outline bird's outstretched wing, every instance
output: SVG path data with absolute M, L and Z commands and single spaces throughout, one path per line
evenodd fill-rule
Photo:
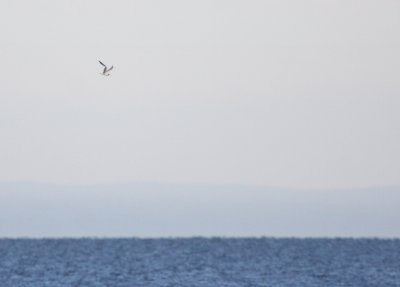
M 106 72 L 110 72 L 113 68 L 113 66 L 112 66 L 107 70 L 106 71 Z
M 107 71 L 107 66 L 99 60 L 99 62 L 103 67 L 104 65 L 103 73 L 104 75 Z

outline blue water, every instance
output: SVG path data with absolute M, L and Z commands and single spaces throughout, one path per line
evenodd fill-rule
M 400 240 L 356 239 L 283 239 L 261 238 L 235 239 L 227 238 L 193 238 L 189 239 L 45 239 L 38 240 L 22 239 L 0 239 L 0 287 L 41 286 L 97 286 L 117 287 L 152 286 L 330 286 L 358 286 L 362 287 L 375 286 L 400 286 Z

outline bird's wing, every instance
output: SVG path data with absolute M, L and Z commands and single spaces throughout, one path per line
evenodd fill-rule
M 106 72 L 110 72 L 113 68 L 113 66 L 112 66 L 107 70 L 106 71 Z
M 103 73 L 104 75 L 107 71 L 107 66 L 99 60 L 99 62 L 103 67 L 104 65 Z

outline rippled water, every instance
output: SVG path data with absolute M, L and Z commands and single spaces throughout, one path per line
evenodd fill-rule
M 111 287 L 126 286 L 302 286 L 400 286 L 400 240 L 356 239 L 283 239 L 261 238 L 235 239 L 231 238 L 193 238 L 189 239 L 59 239 L 55 240 L 5 239 L 0 240 L 0 287 L 37 286 L 107 286 Z

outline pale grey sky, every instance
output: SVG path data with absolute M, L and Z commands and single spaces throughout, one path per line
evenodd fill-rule
M 218 184 L 243 184 L 305 188 L 324 188 L 400 185 L 400 2 L 387 0 L 295 1 L 214 0 L 190 1 L 133 0 L 121 1 L 88 0 L 62 1 L 47 0 L 27 1 L 4 0 L 0 2 L 0 181 L 21 180 L 74 184 L 146 181 Z M 111 77 L 102 77 L 98 59 L 115 67 Z
M 340 190 L 313 190 L 285 189 L 235 185 L 229 186 L 158 184 L 146 183 L 84 186 L 0 182 L 0 237 L 84 237 L 91 236 L 126 237 L 137 236 L 146 237 L 189 236 L 280 236 L 323 237 L 400 237 L 400 227 L 399 188 L 346 189 Z

